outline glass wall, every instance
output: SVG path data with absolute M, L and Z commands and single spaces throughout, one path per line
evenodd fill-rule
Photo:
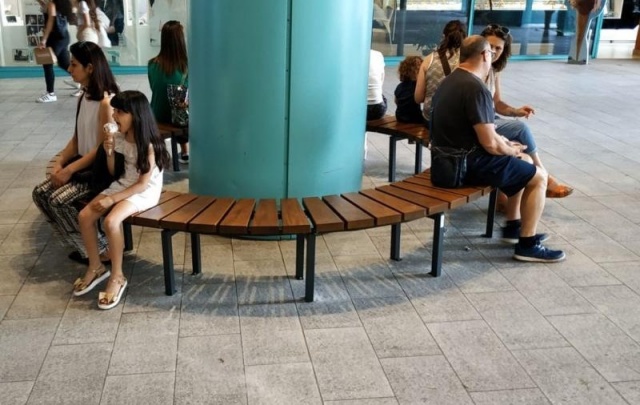
M 448 20 L 458 19 L 471 26 L 468 33 L 480 33 L 490 22 L 510 27 L 514 42 L 512 49 L 513 54 L 529 58 L 564 57 L 568 55 L 571 41 L 575 31 L 575 12 L 569 8 L 569 0 L 377 0 L 373 0 L 374 6 L 372 48 L 380 51 L 387 57 L 414 55 L 431 51 L 440 40 L 442 29 Z
M 113 47 L 104 49 L 110 63 L 115 66 L 146 66 L 148 60 L 158 53 L 160 41 L 160 30 L 165 21 L 172 20 L 181 21 L 186 26 L 188 14 L 189 0 L 95 0 L 97 5 L 110 17 L 112 27 L 110 37 Z M 35 66 L 32 54 L 44 32 L 44 20 L 38 0 L 0 0 L 0 16 L 2 21 L 0 25 L 0 66 Z M 76 26 L 71 25 L 69 29 L 73 42 L 76 36 Z

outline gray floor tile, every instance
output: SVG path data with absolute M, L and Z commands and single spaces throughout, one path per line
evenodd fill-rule
M 295 304 L 285 304 L 281 305 L 259 305 L 241 306 L 239 312 L 245 365 L 256 365 L 305 362 L 309 361 L 308 353 L 305 344 L 300 323 L 298 319 Z
M 403 296 L 404 294 L 388 265 L 377 255 L 359 255 L 353 254 L 350 256 L 343 256 L 335 257 L 335 263 L 341 274 L 350 296 L 354 298 L 389 297 Z
M 580 355 L 574 348 L 558 348 L 556 349 L 542 349 L 526 351 L 518 351 L 514 353 L 518 360 L 552 403 L 560 403 L 573 405 L 626 404 L 622 398 Z
M 240 333 L 236 291 L 234 283 L 225 283 L 223 284 L 196 284 L 182 286 L 185 290 L 183 294 L 180 321 L 180 337 L 222 334 Z
M 114 342 L 120 323 L 122 311 L 122 305 L 119 306 L 109 311 L 100 311 L 97 307 L 97 292 L 92 292 L 80 297 L 77 297 L 71 300 L 63 316 L 53 341 L 53 345 L 83 344 L 92 343 Z
M 22 405 L 26 404 L 32 389 L 34 382 L 30 381 L 24 381 L 22 382 L 0 383 L 0 398 L 8 405 Z
M 176 356 L 178 341 L 179 315 L 175 312 L 142 312 L 144 313 L 123 314 L 113 350 L 113 354 L 109 368 L 109 375 L 144 373 L 157 373 L 174 371 L 176 366 Z
M 640 346 L 630 338 L 620 329 L 601 314 L 586 314 L 584 315 L 572 315 L 552 317 L 547 318 L 554 326 L 606 380 L 610 382 L 636 380 L 640 380 Z
M 522 389 L 518 390 L 493 391 L 485 392 L 474 392 L 470 393 L 475 405 L 550 405 L 550 403 L 543 393 L 538 389 Z
M 0 296 L 0 319 L 1 321 L 4 317 L 7 311 L 11 305 L 15 297 L 10 295 L 5 295 L 7 296 Z
M 640 260 L 635 262 L 613 263 L 603 263 L 602 267 L 616 278 L 622 282 L 628 287 L 632 289 L 636 294 L 640 294 L 640 272 L 638 271 L 640 268 Z
M 640 296 L 625 286 L 606 286 L 602 287 L 583 287 L 578 289 L 579 293 L 587 299 L 601 312 L 611 320 L 619 327 L 632 337 L 635 341 L 640 343 L 640 314 L 637 310 L 640 306 Z
M 405 298 L 374 298 L 370 299 L 355 299 L 354 304 L 375 351 L 379 358 L 419 356 L 441 354 L 440 350 L 409 300 Z
M 5 320 L 0 323 L 0 382 L 13 382 L 29 380 L 35 380 L 49 348 L 59 322 L 58 318 L 44 318 L 42 319 L 12 320 Z
M 29 404 L 76 404 L 80 405 L 99 404 L 113 345 L 108 343 L 100 343 L 96 344 L 56 346 L 50 349 L 29 398 Z
M 324 401 L 324 405 L 398 405 L 398 401 L 394 398 L 369 398 L 365 399 L 348 400 L 328 401 Z
M 117 404 L 141 404 L 170 405 L 174 403 L 174 395 L 175 373 L 160 373 L 158 374 L 145 374 L 114 376 L 107 376 L 104 385 L 104 389 L 100 403 L 104 405 Z
M 444 356 L 427 356 L 425 357 L 412 357 L 388 359 L 381 360 L 385 372 L 400 404 L 413 404 L 454 405 L 473 404 L 473 402 Z
M 337 302 L 315 302 L 311 303 L 301 302 L 296 304 L 298 309 L 299 317 L 303 330 L 312 329 L 322 329 L 347 327 L 362 327 L 361 322 L 352 302 L 350 301 L 339 301 Z
M 193 337 L 180 338 L 176 373 L 175 396 L 175 404 L 193 404 L 206 402 L 212 404 L 247 404 L 247 392 L 245 382 L 245 374 L 242 356 L 242 347 L 240 335 L 222 335 L 218 336 Z
M 494 390 L 524 388 L 534 388 L 534 384 L 503 344 L 487 325 L 484 321 L 462 321 L 458 322 L 436 323 L 426 324 L 436 341 L 466 388 L 472 391 L 481 390 Z
M 640 381 L 629 381 L 625 382 L 613 383 L 612 385 L 622 396 L 630 404 L 640 404 Z
M 550 347 L 560 347 L 568 345 L 567 341 L 531 306 L 521 294 L 515 292 L 505 292 L 466 294 L 469 299 L 487 323 L 509 350 L 531 349 Z
M 305 331 L 305 336 L 318 382 L 323 400 L 339 400 L 384 397 L 392 397 L 393 393 L 372 347 L 363 328 L 341 328 L 339 329 L 318 329 Z
M 298 404 L 322 404 L 311 363 L 298 363 L 296 364 L 287 364 L 250 366 L 246 367 L 246 376 L 248 396 L 248 404 L 280 404 L 285 405 L 293 403 Z

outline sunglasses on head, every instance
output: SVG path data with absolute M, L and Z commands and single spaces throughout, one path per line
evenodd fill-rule
M 505 35 L 509 35 L 510 31 L 508 27 L 503 26 L 496 24 L 490 24 L 486 26 L 488 28 L 495 31 L 498 31 L 504 34 Z

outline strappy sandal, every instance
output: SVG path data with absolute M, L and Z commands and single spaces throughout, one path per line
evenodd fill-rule
M 106 269 L 102 263 L 98 268 L 94 269 L 88 270 L 88 273 L 92 273 L 93 276 L 90 282 L 85 281 L 82 277 L 78 278 L 74 283 L 73 296 L 81 296 L 89 292 L 97 285 L 104 280 L 110 276 L 110 271 Z
M 103 291 L 99 293 L 98 302 L 98 308 L 105 310 L 111 309 L 118 305 L 128 284 L 127 278 L 123 277 L 119 280 L 112 279 L 108 281 L 111 283 L 115 283 L 121 285 L 117 293 L 110 293 Z

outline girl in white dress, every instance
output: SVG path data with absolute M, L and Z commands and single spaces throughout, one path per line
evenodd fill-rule
M 105 290 L 99 294 L 98 305 L 99 309 L 111 309 L 119 303 L 127 284 L 122 270 L 124 239 L 121 227 L 122 221 L 131 215 L 149 208 L 157 204 L 159 200 L 163 181 L 163 168 L 169 163 L 169 155 L 157 128 L 148 100 L 145 95 L 138 91 L 125 91 L 112 98 L 111 105 L 114 109 L 113 117 L 118 127 L 118 133 L 106 137 L 102 146 L 107 153 L 107 163 L 110 173 L 115 173 L 115 154 L 124 154 L 125 170 L 121 178 L 113 183 L 90 202 L 79 214 L 80 228 L 89 257 L 89 265 L 84 277 L 77 280 L 74 286 L 74 295 L 84 295 L 107 277 L 110 277 Z M 97 221 L 108 212 L 102 225 L 109 241 L 109 251 L 111 262 L 111 271 L 106 270 L 100 261 L 96 236 Z

